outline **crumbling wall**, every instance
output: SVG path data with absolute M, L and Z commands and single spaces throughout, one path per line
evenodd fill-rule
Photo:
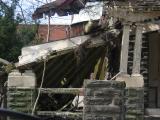
M 142 88 L 126 88 L 125 93 L 125 98 L 126 98 L 125 100 L 126 114 L 125 116 L 126 120 L 143 120 L 144 118 L 144 89 Z
M 83 120 L 143 120 L 144 118 L 144 88 L 142 87 L 125 87 L 125 82 L 115 81 L 109 80 L 111 81 L 103 80 L 86 80 L 84 86 L 85 86 L 84 97 L 84 109 Z
M 31 113 L 33 108 L 33 106 L 35 102 L 36 92 L 35 88 L 36 84 L 35 74 L 31 71 L 25 71 L 25 73 L 21 73 L 17 70 L 15 70 L 11 72 L 8 77 L 7 95 L 7 107 L 8 109 L 13 111 L 27 113 Z
M 128 87 L 128 83 L 127 82 L 111 80 L 85 80 L 84 85 L 84 105 L 83 116 L 83 120 L 143 120 L 144 118 L 144 88 L 142 87 Z M 15 111 L 27 113 L 31 113 L 35 98 L 35 77 L 33 73 L 31 71 L 25 72 L 25 76 L 17 71 L 14 71 L 9 75 L 8 80 L 8 86 L 7 101 L 8 109 L 10 109 Z M 128 77 L 128 80 L 136 82 L 135 81 L 137 80 L 130 80 Z M 129 83 L 132 84 L 132 82 Z M 140 84 L 139 81 L 138 84 Z
M 83 120 L 124 120 L 124 114 L 125 116 L 124 107 L 124 99 L 125 83 L 123 82 L 114 81 L 100 80 L 86 80 L 84 84 L 85 88 L 84 95 L 84 109 Z

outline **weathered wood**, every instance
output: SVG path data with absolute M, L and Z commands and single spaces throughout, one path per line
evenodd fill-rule
M 83 88 L 41 88 L 41 93 L 55 94 L 78 94 L 83 92 Z
M 63 112 L 49 111 L 37 111 L 37 115 L 44 116 L 51 116 L 52 117 L 57 116 L 70 118 L 74 118 L 79 119 L 77 118 L 82 118 L 82 114 L 84 113 L 80 112 Z
M 19 67 L 27 66 L 35 62 L 40 62 L 47 58 L 49 60 L 67 53 L 71 52 L 76 49 L 79 45 L 81 45 L 90 39 L 91 39 L 90 45 L 89 43 L 86 47 L 87 48 L 92 48 L 100 46 L 102 46 L 106 43 L 99 37 L 95 37 L 93 38 L 88 35 L 84 35 L 86 36 L 80 36 L 72 38 L 69 41 L 68 39 L 56 41 L 48 43 L 46 43 L 38 45 L 27 47 L 22 48 L 22 53 L 18 63 L 16 63 L 16 67 L 21 68 Z

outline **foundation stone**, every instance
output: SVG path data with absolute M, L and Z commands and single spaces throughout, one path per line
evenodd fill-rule
M 85 88 L 84 97 L 84 107 L 83 120 L 124 120 L 124 114 L 125 116 L 124 107 L 124 101 L 125 83 L 123 82 L 116 81 L 98 80 L 86 80 L 84 84 Z

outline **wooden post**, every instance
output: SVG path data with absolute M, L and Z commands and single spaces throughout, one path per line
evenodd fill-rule
M 127 69 L 128 59 L 128 55 L 129 41 L 130 28 L 130 24 L 129 23 L 125 23 L 123 29 L 123 35 L 122 39 L 121 52 L 120 67 L 120 73 L 128 74 L 127 73 Z
M 47 42 L 49 42 L 50 36 L 50 17 L 51 17 L 49 12 L 48 19 L 48 29 L 47 38 Z
M 140 74 L 140 68 L 141 56 L 142 42 L 142 34 L 143 28 L 142 24 L 137 24 L 136 35 L 135 45 L 134 49 L 134 53 L 133 66 L 132 74 Z

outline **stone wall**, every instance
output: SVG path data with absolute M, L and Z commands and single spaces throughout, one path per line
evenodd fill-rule
M 31 113 L 35 102 L 36 95 L 36 91 L 35 87 L 36 85 L 36 81 L 35 74 L 31 71 L 26 71 L 23 73 L 21 73 L 17 70 L 15 70 L 11 72 L 8 77 L 7 95 L 7 109 L 18 112 L 29 113 Z M 10 118 L 7 120 L 17 120 L 17 118 Z
M 126 120 L 143 120 L 144 118 L 144 89 L 142 88 L 126 88 L 125 94 L 126 100 L 125 99 L 126 111 Z
M 114 81 L 98 80 L 86 80 L 84 84 L 85 88 L 84 97 L 84 109 L 83 120 L 124 120 L 124 114 L 125 116 L 124 107 L 124 99 L 125 83 L 123 82 Z
M 34 106 L 35 96 L 35 89 L 23 88 L 8 88 L 7 97 L 7 104 L 8 102 L 7 107 L 11 110 L 25 113 L 30 113 L 32 112 L 33 104 Z
M 84 85 L 85 90 L 84 91 L 84 101 L 83 120 L 144 120 L 144 88 L 142 87 L 133 87 L 129 86 L 128 88 L 129 84 L 133 84 L 132 82 L 128 82 L 107 80 L 85 80 Z M 31 113 L 35 100 L 36 93 L 35 90 L 36 83 L 34 74 L 30 71 L 28 71 L 23 74 L 22 74 L 17 71 L 13 71 L 8 77 L 7 105 L 8 109 L 15 111 L 26 113 Z M 127 79 L 134 82 L 137 80 L 133 80 Z M 139 81 L 136 82 L 139 84 Z

